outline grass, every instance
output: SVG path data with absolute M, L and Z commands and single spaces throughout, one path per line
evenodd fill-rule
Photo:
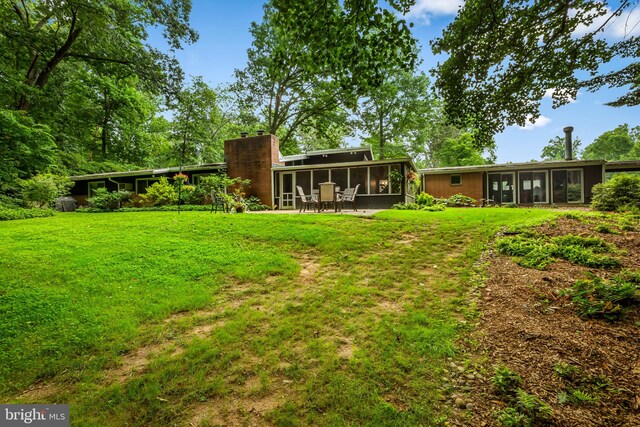
M 533 224 L 556 216 L 556 211 L 486 208 L 482 209 L 448 209 L 442 212 L 384 211 L 372 218 L 324 215 L 213 215 L 203 212 L 151 212 L 100 214 L 59 214 L 54 217 L 0 223 L 0 270 L 3 274 L 0 289 L 0 399 L 9 402 L 71 403 L 73 425 L 171 425 L 176 424 L 215 425 L 214 419 L 239 424 L 258 421 L 281 425 L 335 424 L 430 425 L 447 413 L 440 405 L 438 387 L 447 357 L 456 355 L 456 343 L 465 333 L 466 296 L 479 254 L 496 231 L 509 224 Z

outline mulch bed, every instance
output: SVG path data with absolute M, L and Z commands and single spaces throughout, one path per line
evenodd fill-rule
M 554 262 L 545 272 L 521 267 L 509 257 L 490 252 L 486 256 L 488 279 L 479 296 L 479 306 L 482 316 L 474 335 L 476 346 L 469 349 L 472 357 L 486 373 L 480 379 L 470 383 L 466 395 L 473 404 L 473 410 L 457 418 L 456 424 L 484 426 L 498 425 L 495 414 L 508 405 L 495 394 L 491 379 L 495 365 L 505 366 L 519 374 L 523 378 L 522 389 L 538 397 L 553 408 L 553 416 L 550 425 L 567 426 L 640 426 L 640 310 L 636 307 L 629 310 L 623 320 L 611 323 L 604 320 L 578 318 L 568 297 L 559 297 L 558 291 L 569 287 L 578 279 L 586 278 L 589 272 L 604 278 L 609 278 L 619 272 L 586 268 L 563 261 Z M 625 269 L 640 270 L 640 232 L 628 232 L 618 235 L 599 233 L 593 230 L 594 224 L 567 218 L 560 218 L 550 225 L 538 227 L 537 232 L 550 236 L 566 235 L 599 236 L 626 253 L 617 256 Z M 568 383 L 554 372 L 553 367 L 559 363 L 570 364 L 579 368 L 584 377 L 604 376 L 611 381 L 610 387 L 600 393 L 597 402 L 579 405 L 558 403 L 558 394 L 568 388 Z

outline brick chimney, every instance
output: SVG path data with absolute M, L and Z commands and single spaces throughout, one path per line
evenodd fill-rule
M 279 140 L 275 135 L 264 134 L 255 136 L 244 136 L 224 142 L 224 155 L 227 166 L 227 174 L 232 178 L 240 177 L 244 179 L 250 179 L 251 183 L 247 190 L 247 197 L 252 196 L 258 197 L 262 203 L 269 206 L 273 205 L 272 189 L 273 181 L 273 175 L 271 169 L 273 164 L 282 164 L 279 160 Z

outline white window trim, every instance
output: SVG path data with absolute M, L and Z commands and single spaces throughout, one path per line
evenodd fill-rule
M 546 200 L 543 202 L 533 202 L 533 204 L 549 204 L 549 200 L 551 199 L 550 192 L 550 179 L 548 170 L 532 170 L 530 171 L 522 171 L 518 172 L 517 191 L 517 196 L 518 204 L 522 203 L 521 202 L 520 197 L 520 193 L 521 189 L 520 186 L 521 182 L 520 175 L 526 173 L 532 173 L 530 174 L 539 173 L 545 173 L 545 182 Z

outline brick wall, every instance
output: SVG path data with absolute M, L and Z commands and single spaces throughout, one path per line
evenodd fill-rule
M 455 194 L 460 193 L 466 196 L 474 198 L 479 202 L 483 197 L 483 180 L 481 171 L 476 173 L 453 174 L 461 177 L 461 185 L 451 185 L 451 174 L 429 175 L 424 175 L 423 178 L 425 181 L 425 191 L 437 198 L 447 198 Z
M 224 150 L 225 160 L 227 164 L 227 174 L 233 178 L 238 177 L 251 180 L 251 184 L 247 191 L 247 196 L 257 196 L 264 204 L 272 206 L 272 174 L 271 172 L 272 164 L 282 164 L 279 160 L 279 142 L 276 135 L 266 135 L 254 136 L 224 141 Z

